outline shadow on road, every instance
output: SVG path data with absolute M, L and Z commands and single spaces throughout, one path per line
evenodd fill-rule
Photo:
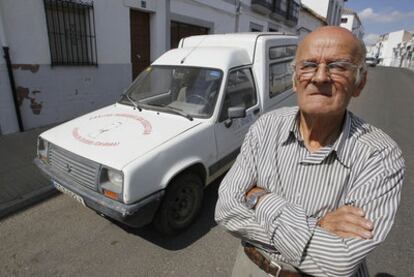
M 194 223 L 181 234 L 174 236 L 166 236 L 159 233 L 150 225 L 137 229 L 131 228 L 113 221 L 113 223 L 128 232 L 141 237 L 163 248 L 170 250 L 178 250 L 183 249 L 195 242 L 208 233 L 213 227 L 217 225 L 214 219 L 214 213 L 218 195 L 218 188 L 222 179 L 221 177 L 219 179 L 210 184 L 204 191 L 204 196 L 203 205 L 198 218 Z
M 396 276 L 386 273 L 378 273 L 374 276 L 377 277 L 394 277 Z

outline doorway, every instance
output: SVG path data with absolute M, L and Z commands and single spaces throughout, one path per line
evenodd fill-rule
M 130 25 L 131 47 L 131 53 L 132 75 L 132 81 L 146 68 L 150 65 L 150 36 L 149 15 L 150 14 L 135 10 L 130 10 Z

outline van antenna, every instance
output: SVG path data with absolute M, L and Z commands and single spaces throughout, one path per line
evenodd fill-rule
M 200 46 L 200 44 L 204 41 L 207 36 L 208 35 L 204 35 L 204 36 L 197 45 L 192 48 L 188 54 L 184 57 L 183 58 L 180 62 L 180 64 L 183 64 L 184 63 L 186 58 L 196 49 Z

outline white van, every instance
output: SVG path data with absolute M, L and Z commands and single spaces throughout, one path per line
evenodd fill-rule
M 296 104 L 293 95 L 290 65 L 296 52 L 297 36 L 278 33 L 241 33 L 189 37 L 181 40 L 178 48 L 166 52 L 136 78 L 118 102 L 60 125 L 41 134 L 38 139 L 38 149 L 35 164 L 46 174 L 57 189 L 70 195 L 82 204 L 102 214 L 134 227 L 140 227 L 153 221 L 156 228 L 163 233 L 169 234 L 179 232 L 193 221 L 201 207 L 204 187 L 228 170 L 238 154 L 243 139 L 250 125 L 263 113 L 278 107 Z

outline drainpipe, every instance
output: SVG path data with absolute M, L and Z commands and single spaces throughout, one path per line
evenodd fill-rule
M 21 133 L 24 129 L 21 116 L 20 109 L 18 105 L 18 101 L 17 96 L 15 83 L 9 51 L 9 47 L 7 46 L 6 35 L 3 26 L 4 26 L 1 12 L 1 8 L 0 11 L 0 42 L 1 42 L 4 54 L 3 56 L 6 62 L 11 91 L 12 93 L 15 110 L 19 128 L 19 130 Z
M 239 18 L 240 14 L 241 4 L 240 0 L 236 0 L 235 3 L 236 8 L 235 15 L 235 31 L 236 33 L 239 32 Z
M 16 89 L 12 67 L 11 61 L 9 53 L 9 47 L 5 46 L 3 46 L 4 58 L 6 61 L 8 73 L 9 80 L 14 102 L 15 110 L 20 132 L 24 131 L 20 109 L 18 105 L 18 101 L 17 96 Z

